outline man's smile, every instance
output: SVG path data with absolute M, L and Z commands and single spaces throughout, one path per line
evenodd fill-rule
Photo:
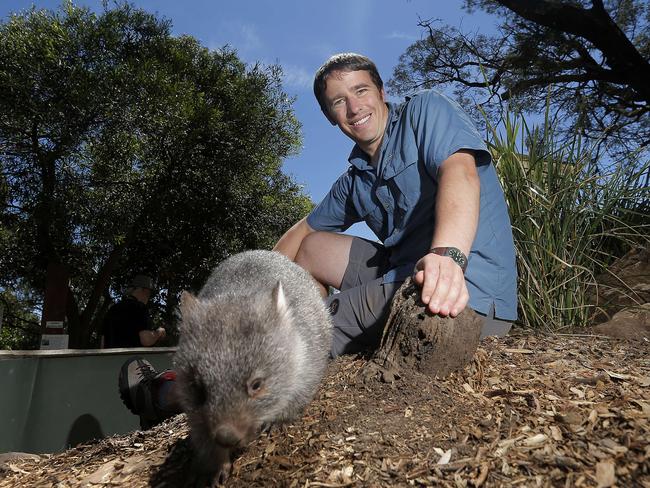
M 369 114 L 357 121 L 350 124 L 356 127 L 360 126 L 366 123 L 369 119 L 371 115 L 372 114 Z

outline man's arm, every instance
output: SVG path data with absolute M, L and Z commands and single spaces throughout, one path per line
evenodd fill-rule
M 438 171 L 438 186 L 435 209 L 435 227 L 431 247 L 456 247 L 468 256 L 477 230 L 480 204 L 480 182 L 476 168 L 473 152 L 461 150 L 453 154 L 442 163 Z M 468 303 L 469 296 L 461 267 L 449 257 L 428 253 L 416 263 L 414 280 L 422 287 L 422 301 L 427 304 L 431 312 L 439 315 L 456 317 Z
M 293 261 L 295 261 L 296 256 L 304 238 L 314 231 L 307 222 L 307 217 L 305 217 L 292 226 L 279 240 L 272 250 L 283 254 Z

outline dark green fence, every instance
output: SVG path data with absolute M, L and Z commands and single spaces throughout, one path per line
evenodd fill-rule
M 143 348 L 131 349 L 37 351 L 0 351 L 0 453 L 14 451 L 34 453 L 47 453 L 56 452 L 89 440 L 132 431 L 139 428 L 139 419 L 124 407 L 119 397 L 117 383 L 120 366 L 132 355 L 142 355 L 159 370 L 170 368 L 174 348 Z

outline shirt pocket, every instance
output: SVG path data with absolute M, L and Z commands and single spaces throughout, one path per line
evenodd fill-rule
M 421 175 L 419 168 L 418 161 L 416 160 L 411 162 L 407 162 L 397 168 L 395 174 L 388 178 L 387 181 L 396 206 L 395 211 L 395 221 L 396 227 L 402 227 L 404 222 L 410 217 L 414 208 L 420 202 L 423 190 L 427 185 L 423 178 L 427 175 Z
M 368 193 L 357 199 L 355 205 L 361 220 L 365 222 L 368 227 L 382 240 L 384 240 L 386 236 L 385 225 L 385 218 L 379 205 L 373 201 L 374 198 L 369 191 Z

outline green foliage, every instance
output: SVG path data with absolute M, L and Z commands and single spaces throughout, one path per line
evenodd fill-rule
M 523 118 L 507 112 L 500 127 L 491 126 L 491 147 L 507 200 L 513 227 L 519 274 L 519 306 L 520 322 L 531 328 L 556 331 L 565 328 L 586 326 L 594 313 L 593 300 L 595 276 L 606 271 L 608 265 L 633 244 L 650 242 L 650 188 L 648 182 L 650 162 L 640 166 L 623 160 L 604 170 L 591 159 L 589 150 L 576 138 L 569 142 L 558 142 L 557 134 L 547 118 L 543 126 L 529 128 Z
M 96 14 L 67 2 L 59 11 L 35 10 L 13 16 L 0 26 L 0 200 L 5 203 L 0 214 L 0 277 L 8 284 L 24 278 L 34 290 L 42 290 L 47 264 L 55 261 L 69 266 L 72 278 L 68 316 L 72 345 L 86 346 L 98 324 L 97 308 L 138 272 L 150 273 L 166 291 L 166 316 L 172 318 L 176 295 L 184 288 L 196 288 L 219 260 L 242 249 L 269 247 L 280 234 L 309 210 L 312 204 L 296 184 L 280 172 L 282 160 L 300 147 L 299 124 L 293 115 L 292 100 L 282 91 L 279 67 L 246 66 L 230 48 L 210 51 L 189 36 L 171 37 L 169 22 L 125 3 Z
M 1 322 L 0 335 L 0 349 L 19 350 L 27 350 L 38 349 L 39 343 L 40 323 L 33 311 L 34 303 L 32 297 L 23 293 L 15 293 L 6 289 L 0 289 L 0 310 Z

